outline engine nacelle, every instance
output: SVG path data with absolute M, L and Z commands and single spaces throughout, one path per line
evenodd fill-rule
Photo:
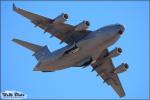
M 68 18 L 68 14 L 64 13 L 62 13 L 62 14 L 55 18 L 53 23 L 64 23 Z
M 76 24 L 75 31 L 82 31 L 87 29 L 90 25 L 89 21 L 84 21 L 79 24 L 77 26 Z
M 117 73 L 115 74 L 125 72 L 129 67 L 127 63 L 123 63 L 117 67 L 113 72 L 113 73 Z
M 117 48 L 117 46 L 115 49 L 111 51 L 108 55 L 108 57 L 115 57 L 121 54 L 122 53 L 122 49 L 121 48 Z

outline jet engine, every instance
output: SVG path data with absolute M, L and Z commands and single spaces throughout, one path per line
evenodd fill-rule
M 121 54 L 122 53 L 122 49 L 121 48 L 117 48 L 117 46 L 115 49 L 111 51 L 108 55 L 108 57 L 115 57 Z
M 113 73 L 117 73 L 115 74 L 125 72 L 129 67 L 127 63 L 123 63 L 117 67 L 113 72 Z
M 62 14 L 55 18 L 53 23 L 64 23 L 68 18 L 68 14 L 64 13 L 62 13 Z
M 90 25 L 89 21 L 84 21 L 82 22 L 77 25 L 76 24 L 75 31 L 82 31 L 87 29 Z

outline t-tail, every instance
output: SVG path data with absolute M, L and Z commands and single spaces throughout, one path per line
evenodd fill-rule
M 47 46 L 42 46 L 34 44 L 24 41 L 17 39 L 15 39 L 11 40 L 18 44 L 34 52 L 33 56 L 35 56 L 35 58 L 39 61 L 40 61 L 48 57 L 51 53 L 48 48 Z

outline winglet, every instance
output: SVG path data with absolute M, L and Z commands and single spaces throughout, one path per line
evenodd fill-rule
M 15 11 L 19 10 L 19 7 L 18 9 L 14 3 L 13 4 L 13 10 Z

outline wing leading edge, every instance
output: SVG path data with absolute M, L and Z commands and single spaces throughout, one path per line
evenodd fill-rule
M 64 20 L 59 17 L 62 17 L 64 15 L 65 18 L 67 18 L 69 17 L 65 14 L 61 14 L 60 16 L 56 17 L 58 19 L 55 23 L 55 19 L 51 19 L 37 14 L 35 14 L 20 8 L 17 8 L 13 3 L 13 10 L 17 13 L 23 16 L 31 21 L 32 23 L 44 30 L 44 33 L 47 32 L 51 34 L 51 37 L 54 36 L 61 40 L 61 43 L 64 42 L 68 44 L 73 44 L 73 43 L 78 41 L 87 35 L 91 32 L 93 31 L 85 30 L 79 31 L 75 30 L 75 26 L 61 22 L 64 21 Z M 57 21 L 61 21 L 60 23 L 58 22 Z
M 125 95 L 125 93 L 121 83 L 117 74 L 118 73 L 114 73 L 112 72 L 116 69 L 115 68 L 112 62 L 111 58 L 105 58 L 107 54 L 108 56 L 108 51 L 106 48 L 101 54 L 94 64 L 92 64 L 93 70 L 91 71 L 95 71 L 94 70 L 98 73 L 97 76 L 101 76 L 104 81 L 105 82 L 109 85 L 111 85 L 111 86 L 120 97 L 126 96 Z

